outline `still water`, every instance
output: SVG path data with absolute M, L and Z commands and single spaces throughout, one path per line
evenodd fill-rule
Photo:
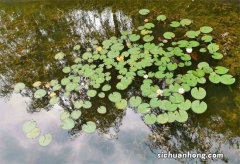
M 19 1 L 0 1 L 0 121 L 0 164 L 13 164 L 32 163 L 41 164 L 82 163 L 86 164 L 99 163 L 117 163 L 121 164 L 150 163 L 227 163 L 239 163 L 240 145 L 240 85 L 239 81 L 240 69 L 240 35 L 239 30 L 240 24 L 239 1 L 209 1 L 201 0 L 197 1 L 187 0 L 155 0 L 151 1 L 143 0 L 127 1 L 101 0 L 37 1 L 23 0 Z M 54 78 L 60 79 L 64 76 L 61 72 L 62 68 L 57 65 L 53 56 L 59 51 L 70 52 L 73 46 L 80 43 L 84 47 L 89 47 L 94 38 L 101 41 L 114 35 L 118 35 L 120 31 L 136 27 L 143 22 L 137 13 L 140 8 L 147 8 L 153 11 L 153 16 L 162 13 L 171 18 L 180 18 L 184 17 L 192 19 L 196 28 L 206 24 L 215 28 L 214 35 L 221 46 L 221 50 L 225 56 L 223 61 L 216 63 L 228 67 L 237 80 L 233 86 L 228 87 L 220 85 L 215 86 L 208 84 L 207 88 L 208 94 L 206 98 L 208 105 L 208 111 L 201 115 L 192 114 L 190 120 L 185 124 L 176 123 L 164 126 L 149 126 L 145 125 L 140 115 L 128 107 L 125 112 L 120 112 L 112 107 L 111 111 L 101 123 L 96 133 L 92 134 L 86 134 L 77 130 L 67 132 L 60 128 L 59 114 L 64 109 L 58 105 L 48 111 L 42 109 L 48 109 L 45 102 L 34 103 L 27 92 L 24 97 L 13 93 L 13 85 L 20 80 L 29 86 L 36 81 L 48 81 Z M 41 130 L 45 133 L 51 132 L 55 140 L 46 148 L 39 146 L 36 140 L 30 140 L 25 137 L 21 130 L 23 122 L 28 119 L 33 119 L 37 121 Z M 223 153 L 225 158 L 216 160 L 182 159 L 157 159 L 157 153 L 168 151 L 175 153 Z M 71 57 L 69 59 L 67 64 L 71 64 Z M 125 16 L 131 17 L 126 21 Z M 154 140 L 155 135 L 158 139 Z

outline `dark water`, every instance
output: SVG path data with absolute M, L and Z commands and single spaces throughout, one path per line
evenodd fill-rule
M 239 82 L 240 68 L 240 35 L 239 30 L 240 24 L 239 1 L 206 1 L 202 0 L 196 1 L 185 0 L 165 1 L 161 0 L 149 1 L 144 0 L 126 1 L 105 0 L 57 1 L 0 1 L 0 110 L 0 163 L 7 164 L 36 163 L 42 164 L 65 163 L 144 163 L 203 163 L 239 163 L 240 145 L 240 86 Z M 119 34 L 119 31 L 134 28 L 141 24 L 143 20 L 137 13 L 140 8 L 149 8 L 152 12 L 150 18 L 162 13 L 171 18 L 191 18 L 194 22 L 193 28 L 197 28 L 203 25 L 213 26 L 217 44 L 221 45 L 221 50 L 225 56 L 223 61 L 217 63 L 230 68 L 230 72 L 237 77 L 237 82 L 232 86 L 228 87 L 220 85 L 208 85 L 206 101 L 208 105 L 208 111 L 201 115 L 191 115 L 189 122 L 183 125 L 176 123 L 164 126 L 146 126 L 140 115 L 129 108 L 124 112 L 120 112 L 113 108 L 110 114 L 100 121 L 97 133 L 89 135 L 77 130 L 67 132 L 60 128 L 59 114 L 63 107 L 56 106 L 48 112 L 40 108 L 46 108 L 46 102 L 34 102 L 29 98 L 13 94 L 13 85 L 20 80 L 29 86 L 36 81 L 48 81 L 54 78 L 62 79 L 61 67 L 55 63 L 54 56 L 58 51 L 70 52 L 74 45 L 79 43 L 84 47 L 89 47 L 94 39 L 100 40 Z M 43 132 L 52 132 L 54 139 L 53 143 L 46 148 L 40 147 L 36 140 L 27 140 L 21 130 L 22 124 L 27 119 L 35 119 L 38 123 Z M 202 161 L 198 159 L 157 159 L 157 153 L 163 152 L 178 153 L 224 153 L 224 159 Z M 161 138 L 156 141 L 150 136 L 157 136 Z M 37 113 L 26 112 L 40 109 Z M 123 19 L 127 15 L 131 20 Z M 71 64 L 70 56 L 67 64 Z M 95 104 L 100 103 L 96 100 Z

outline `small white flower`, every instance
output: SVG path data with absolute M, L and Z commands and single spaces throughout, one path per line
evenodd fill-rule
M 146 74 L 143 76 L 146 80 L 148 77 L 148 75 Z
M 186 52 L 189 53 L 190 53 L 194 50 L 191 48 L 186 48 Z
M 185 91 L 183 88 L 179 88 L 178 91 L 178 93 L 182 94 L 186 92 Z
M 159 89 L 157 91 L 157 95 L 159 96 L 163 96 L 163 90 Z
M 83 87 L 84 83 L 84 82 L 82 82 L 81 84 Z

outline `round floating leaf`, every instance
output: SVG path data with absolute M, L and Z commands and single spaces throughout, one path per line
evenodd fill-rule
M 163 35 L 164 38 L 167 39 L 171 39 L 175 37 L 175 34 L 171 32 L 165 32 Z
M 54 105 L 58 103 L 59 103 L 60 99 L 61 98 L 55 96 L 51 98 L 49 102 L 51 104 L 49 105 Z
M 62 124 L 61 125 L 62 129 L 68 130 L 72 129 L 75 125 L 74 120 L 73 120 L 70 118 L 64 118 L 66 119 L 62 120 Z
M 188 113 L 184 110 L 179 110 L 178 114 L 176 116 L 176 121 L 180 122 L 181 123 L 186 122 L 188 119 Z
M 223 54 L 219 53 L 215 52 L 217 53 L 213 53 L 213 55 L 211 57 L 214 59 L 219 60 L 223 58 Z
M 181 25 L 183 26 L 187 26 L 191 24 L 193 22 L 189 19 L 182 19 L 180 22 Z
M 71 70 L 71 68 L 69 67 L 65 67 L 61 70 L 65 73 L 69 73 Z
M 172 27 L 179 27 L 181 24 L 177 21 L 172 21 L 170 25 Z
M 150 101 L 150 106 L 153 108 L 155 108 L 159 106 L 161 102 L 158 98 L 152 98 Z
M 106 84 L 102 87 L 102 91 L 109 91 L 111 88 L 112 87 L 108 84 Z
M 14 92 L 18 93 L 24 89 L 25 88 L 25 84 L 20 82 L 21 83 L 17 83 L 14 87 Z
M 139 9 L 139 14 L 142 15 L 146 15 L 150 13 L 150 10 L 146 9 L 141 9 L 140 11 Z
M 37 125 L 36 121 L 32 120 L 27 120 L 29 121 L 24 122 L 22 129 L 22 130 L 25 134 L 31 132 L 35 127 L 36 129 Z
M 127 101 L 125 99 L 121 99 L 121 100 L 115 103 L 116 108 L 119 109 L 125 109 L 127 106 Z
M 154 38 L 154 36 L 149 35 L 145 35 L 143 38 L 144 41 L 147 42 L 151 42 Z
M 216 44 L 216 43 L 212 43 L 208 45 L 207 48 L 208 49 L 210 53 L 214 53 L 219 50 L 219 45 Z
M 159 114 L 157 117 L 157 122 L 161 124 L 164 124 L 168 122 L 168 116 L 165 112 L 164 114 Z
M 105 93 L 101 92 L 99 94 L 98 92 L 98 97 L 103 98 L 105 97 Z
M 159 15 L 157 18 L 158 21 L 165 21 L 166 20 L 166 16 L 164 15 Z
M 88 109 L 92 107 L 92 103 L 89 101 L 84 101 L 83 106 L 83 108 Z
M 181 110 L 187 110 L 191 108 L 191 101 L 187 99 L 186 101 L 182 102 L 179 104 L 178 103 L 178 108 Z
M 191 107 L 193 112 L 197 113 L 198 114 L 204 113 L 207 109 L 207 105 L 204 101 L 200 102 L 199 100 L 196 100 L 192 102 L 192 106 Z
M 36 127 L 35 128 L 30 131 L 31 132 L 26 133 L 26 137 L 30 139 L 32 139 L 37 138 L 40 134 L 40 129 Z
M 73 48 L 73 50 L 78 51 L 76 50 L 80 50 L 81 46 L 79 45 L 75 45 Z
M 209 33 L 213 31 L 213 28 L 208 26 L 204 26 L 200 28 L 200 31 L 203 33 Z
M 209 79 L 211 82 L 216 84 L 220 82 L 221 78 L 219 75 L 214 72 L 211 72 L 209 78 Z
M 211 42 L 213 39 L 213 37 L 209 35 L 204 35 L 201 39 L 202 41 L 207 42 Z
M 204 98 L 206 96 L 206 92 L 204 88 L 198 87 L 200 88 L 195 87 L 193 89 L 192 87 L 191 93 L 192 97 L 196 99 L 200 99 L 199 100 Z
M 34 97 L 37 99 L 44 97 L 46 95 L 46 91 L 43 89 L 39 89 L 34 93 Z
M 107 111 L 105 106 L 100 106 L 101 107 L 98 107 L 97 111 L 99 112 L 97 113 L 104 114 L 107 112 Z
M 150 112 L 150 105 L 146 103 L 143 103 L 139 105 L 138 108 L 138 112 L 141 113 L 146 113 Z
M 140 35 L 132 34 L 130 35 L 129 36 L 130 41 L 134 42 L 139 40 L 140 39 Z
M 94 122 L 90 121 L 87 121 L 89 122 L 85 122 L 87 123 L 82 125 L 82 130 L 87 133 L 91 133 L 95 132 L 96 128 L 96 124 Z
M 201 33 L 198 31 L 187 31 L 186 34 L 187 37 L 190 38 L 195 38 Z
M 70 117 L 70 116 L 69 112 L 65 111 L 63 112 L 62 112 L 60 116 L 60 120 L 63 120 Z
M 235 81 L 235 77 L 234 79 L 232 75 L 222 75 L 220 79 L 220 82 L 226 85 L 230 85 L 234 83 Z
M 151 125 L 155 123 L 157 119 L 156 115 L 152 114 L 148 114 L 144 116 L 144 121 L 146 124 Z
M 175 121 L 176 119 L 176 115 L 172 112 L 168 112 L 168 122 L 171 123 Z
M 75 120 L 77 120 L 81 115 L 81 111 L 77 110 L 74 110 L 73 112 L 72 110 L 71 117 L 72 118 Z
M 55 57 L 56 60 L 60 60 L 64 58 L 65 54 L 62 52 L 60 52 L 56 54 Z
M 111 102 L 115 102 L 115 103 L 119 101 L 120 101 L 121 97 L 121 94 L 118 92 L 114 92 L 112 93 L 108 96 L 108 97 Z
M 39 145 L 44 146 L 45 146 L 49 145 L 52 141 L 52 135 L 50 134 L 44 134 L 46 135 L 41 135 L 39 138 Z
M 137 96 L 134 96 L 130 98 L 129 102 L 132 107 L 137 107 L 141 104 L 142 100 L 141 97 Z
M 215 73 L 222 75 L 227 73 L 227 72 L 230 70 L 222 66 L 218 66 L 216 67 L 215 68 Z
M 74 106 L 76 109 L 80 109 L 83 105 L 83 101 L 81 100 L 77 100 L 79 101 L 74 102 Z
M 87 92 L 87 96 L 91 97 L 95 97 L 97 93 L 97 91 L 95 90 L 88 90 Z

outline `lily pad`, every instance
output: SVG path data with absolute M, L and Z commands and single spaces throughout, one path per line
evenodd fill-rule
M 56 54 L 55 57 L 56 60 L 60 60 L 64 58 L 65 54 L 62 52 L 60 52 Z
M 52 135 L 50 134 L 44 134 L 46 135 L 41 135 L 39 138 L 39 145 L 44 146 L 45 146 L 49 145 L 52 141 Z
M 155 123 L 157 119 L 156 115 L 152 114 L 148 114 L 144 116 L 144 121 L 146 124 L 151 125 Z
M 187 110 L 191 108 L 191 101 L 187 99 L 186 101 L 182 102 L 179 104 L 178 103 L 178 108 L 181 110 Z
M 139 105 L 138 108 L 138 112 L 141 113 L 146 113 L 150 112 L 150 105 L 146 103 L 143 103 Z
M 130 98 L 129 102 L 132 107 L 137 107 L 141 104 L 142 100 L 141 97 L 137 96 L 134 96 Z
M 193 112 L 199 114 L 204 113 L 207 109 L 207 105 L 204 101 L 200 102 L 199 100 L 196 100 L 192 102 L 192 106 L 191 107 Z
M 230 85 L 234 83 L 235 81 L 235 77 L 234 79 L 232 75 L 227 75 L 229 74 L 225 75 L 222 75 L 220 79 L 220 82 L 226 85 Z
M 189 19 L 182 19 L 180 22 L 181 25 L 183 26 L 187 26 L 191 24 L 193 22 Z
M 176 121 L 180 122 L 181 123 L 186 122 L 188 119 L 188 113 L 184 110 L 179 110 L 177 115 L 176 116 Z
M 150 10 L 146 9 L 141 9 L 140 11 L 139 9 L 139 14 L 142 15 L 146 15 L 150 13 Z
M 209 26 L 204 26 L 200 28 L 200 31 L 203 33 L 209 33 L 213 31 L 213 28 Z
M 20 82 L 21 83 L 17 83 L 14 87 L 14 92 L 18 93 L 24 89 L 25 88 L 25 84 Z
M 62 129 L 68 130 L 72 129 L 75 125 L 74 120 L 70 119 L 72 118 L 67 118 L 63 120 L 62 119 L 62 124 L 61 125 Z
M 159 15 L 158 17 L 157 15 L 157 20 L 160 21 L 165 21 L 166 20 L 166 16 L 164 15 Z
M 119 101 L 115 103 L 116 108 L 119 109 L 125 109 L 127 106 L 127 101 L 124 99 L 120 99 Z
M 195 87 L 193 89 L 192 87 L 191 93 L 192 97 L 199 100 L 204 98 L 206 96 L 206 92 L 204 88 L 198 87 L 200 88 Z
M 95 97 L 97 93 L 97 91 L 95 90 L 88 90 L 86 94 L 87 94 L 87 96 L 91 97 Z
M 87 121 L 89 122 L 85 122 L 87 123 L 82 125 L 82 130 L 87 133 L 91 133 L 95 132 L 96 128 L 96 124 L 94 122 L 90 121 Z
M 30 139 L 34 139 L 38 137 L 40 134 L 40 129 L 37 127 L 35 127 L 35 128 L 30 131 L 31 132 L 26 133 L 26 137 Z
M 165 32 L 163 35 L 164 38 L 167 39 L 171 39 L 175 37 L 175 34 L 171 32 Z
M 22 131 L 26 134 L 30 132 L 35 128 L 37 127 L 37 125 L 36 121 L 32 120 L 27 120 L 29 121 L 24 122 L 22 129 Z
M 46 95 L 46 91 L 43 89 L 39 89 L 34 93 L 34 97 L 37 99 L 44 97 Z
M 97 111 L 99 112 L 97 113 L 104 114 L 107 112 L 107 111 L 105 106 L 100 106 L 101 107 L 98 107 Z
M 164 114 L 159 114 L 157 117 L 157 122 L 161 124 L 164 124 L 168 122 L 168 116 L 165 112 Z
M 115 102 L 115 103 L 119 101 L 120 101 L 121 97 L 121 94 L 118 92 L 114 92 L 112 93 L 108 96 L 108 97 L 111 102 Z
M 77 110 L 73 110 L 75 111 L 72 111 L 70 116 L 71 116 L 72 119 L 77 120 L 81 115 L 81 111 Z

